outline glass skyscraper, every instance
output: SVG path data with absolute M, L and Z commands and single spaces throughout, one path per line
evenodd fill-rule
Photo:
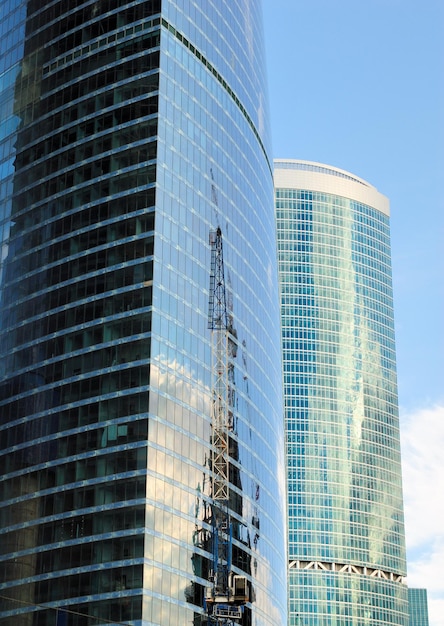
M 360 178 L 334 167 L 297 160 L 277 160 L 275 164 L 275 193 L 278 239 L 284 381 L 289 522 L 288 532 L 289 604 L 291 626 L 408 626 L 407 588 L 403 581 L 406 572 L 392 293 L 388 201 L 376 189 Z
M 429 626 L 427 594 L 427 590 L 420 588 L 408 588 L 409 614 L 409 626 Z
M 285 500 L 279 309 L 272 179 L 260 3 L 255 0 L 4 0 L 0 4 L 0 470 L 0 625 L 23 626 L 91 626 L 108 623 L 166 626 L 205 624 L 204 597 L 212 564 L 210 502 L 213 378 L 208 311 L 210 272 L 209 230 L 222 229 L 227 299 L 237 338 L 231 361 L 230 514 L 233 521 L 232 570 L 248 579 L 249 599 L 241 618 L 244 626 L 274 626 L 286 623 Z

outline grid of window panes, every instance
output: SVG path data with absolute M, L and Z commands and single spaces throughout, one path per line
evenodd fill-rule
M 429 626 L 429 624 L 427 594 L 427 590 L 418 588 L 409 588 L 408 591 L 409 613 L 409 626 Z
M 393 581 L 356 574 L 298 570 L 292 569 L 289 573 L 289 617 L 288 626 L 360 626 L 368 625 L 389 626 L 409 626 L 406 614 L 407 594 L 407 587 Z
M 211 560 L 208 475 L 212 373 L 207 308 L 210 262 L 208 231 L 223 227 L 227 283 L 239 345 L 232 373 L 234 427 L 230 437 L 234 570 L 248 576 L 251 601 L 244 612 L 244 626 L 286 623 L 281 416 L 278 287 L 268 279 L 275 274 L 274 220 L 265 105 L 260 7 L 231 3 L 229 13 L 216 2 L 176 2 L 112 0 L 108 2 L 9 0 L 0 7 L 1 32 L 14 35 L 1 38 L 2 90 L 0 197 L 2 234 L 1 279 L 0 412 L 2 477 L 0 499 L 1 530 L 0 593 L 8 599 L 1 606 L 0 624 L 8 624 L 12 615 L 19 626 L 51 626 L 58 621 L 73 626 L 109 620 L 148 624 L 200 623 Z M 241 42 L 248 31 L 248 52 Z
M 392 299 L 389 229 L 388 217 L 376 209 L 343 197 L 309 190 L 277 189 L 276 196 L 281 304 L 289 521 L 289 560 L 372 567 L 388 576 L 405 573 L 404 539 Z M 405 589 L 398 592 L 400 604 L 388 610 L 386 624 L 401 624 L 397 615 L 406 613 Z M 337 580 L 338 574 L 316 572 L 306 575 L 328 595 L 331 580 Z M 361 599 L 356 596 L 356 603 L 347 624 L 364 624 L 359 612 Z M 294 585 L 295 602 L 302 601 L 298 593 L 317 593 Z M 327 616 L 327 609 L 322 625 L 333 624 L 334 614 Z

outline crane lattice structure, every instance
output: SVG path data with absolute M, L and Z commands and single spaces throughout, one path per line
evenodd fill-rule
M 232 315 L 227 306 L 227 297 L 225 283 L 222 237 L 221 229 L 210 231 L 211 263 L 209 301 L 208 326 L 212 333 L 212 361 L 213 383 L 212 413 L 211 480 L 211 503 L 213 559 L 211 575 L 211 588 L 207 589 L 206 600 L 208 615 L 208 625 L 229 626 L 242 623 L 243 607 L 248 599 L 248 590 L 246 577 L 234 574 L 231 569 L 232 535 L 232 526 L 229 503 L 230 465 L 230 433 L 233 429 L 234 421 L 234 368 L 233 359 L 236 355 L 237 344 Z

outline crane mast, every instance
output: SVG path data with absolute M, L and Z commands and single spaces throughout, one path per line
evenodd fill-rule
M 232 315 L 227 304 L 227 295 L 225 285 L 222 234 L 220 227 L 215 231 L 210 231 L 211 263 L 209 301 L 208 326 L 212 333 L 212 370 L 213 376 L 211 445 L 211 497 L 212 543 L 213 558 L 211 576 L 211 588 L 207 588 L 206 601 L 208 616 L 208 625 L 229 626 L 241 623 L 244 605 L 248 598 L 246 577 L 234 574 L 231 569 L 232 535 L 232 525 L 229 502 L 230 498 L 230 434 L 234 425 L 234 368 L 233 359 L 236 355 L 237 345 Z

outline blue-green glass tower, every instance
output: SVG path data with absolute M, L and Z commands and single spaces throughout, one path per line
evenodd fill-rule
M 309 162 L 280 160 L 275 162 L 275 187 L 280 279 L 289 520 L 288 525 L 289 605 L 291 626 L 408 626 L 407 588 L 403 581 L 406 572 L 392 294 L 388 200 L 364 180 L 336 168 Z
M 210 498 L 213 378 L 208 312 L 210 269 L 209 231 L 220 227 L 223 234 L 227 297 L 236 332 L 237 355 L 231 364 L 230 501 L 233 571 L 248 579 L 249 599 L 242 617 L 243 625 L 270 626 L 286 623 L 283 433 L 272 169 L 270 157 L 260 2 L 205 0 L 8 0 L 0 3 L 0 468 L 0 625 L 5 626 L 81 626 L 123 622 L 139 626 L 199 625 L 205 622 L 204 598 L 212 566 Z
M 427 590 L 419 588 L 409 588 L 408 591 L 409 613 L 409 626 L 429 626 L 427 595 Z

